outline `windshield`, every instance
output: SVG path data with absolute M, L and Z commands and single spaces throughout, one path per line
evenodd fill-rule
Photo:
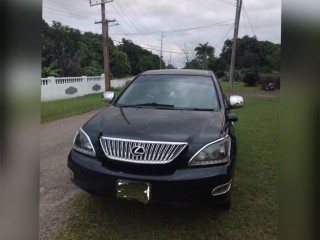
M 117 101 L 115 105 L 125 107 L 141 107 L 164 108 L 176 109 L 197 110 L 214 110 L 219 107 L 217 95 L 213 83 L 213 78 L 206 76 L 196 76 L 174 75 L 141 75 L 126 89 Z

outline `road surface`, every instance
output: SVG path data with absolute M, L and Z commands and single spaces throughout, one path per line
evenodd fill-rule
M 54 239 L 54 238 L 63 224 L 68 218 L 68 213 L 66 207 L 66 203 L 76 194 L 81 191 L 77 187 L 72 184 L 69 179 L 69 175 L 66 164 L 67 164 L 67 157 L 72 145 L 73 139 L 78 129 L 98 111 L 92 111 L 87 113 L 47 123 L 41 125 L 40 130 L 40 186 L 39 233 L 40 239 Z

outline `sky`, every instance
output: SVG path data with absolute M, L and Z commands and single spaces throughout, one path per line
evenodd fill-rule
M 116 19 L 114 23 L 110 23 L 109 36 L 113 39 L 115 44 L 118 44 L 123 37 L 131 40 L 135 43 L 159 55 L 161 47 L 161 35 L 163 31 L 162 51 L 163 49 L 163 59 L 167 64 L 171 62 L 175 67 L 180 68 L 184 67 L 186 60 L 185 52 L 188 52 L 188 57 L 191 58 L 195 55 L 194 49 L 199 43 L 203 44 L 207 42 L 215 48 L 215 55 L 219 56 L 226 39 L 232 39 L 235 19 L 236 4 L 236 0 L 186 0 L 182 1 L 166 0 L 116 0 L 105 4 L 107 19 L 111 20 Z M 239 37 L 256 35 L 259 41 L 270 41 L 276 43 L 281 43 L 281 1 L 277 0 L 243 0 L 243 6 L 240 20 Z M 90 6 L 90 0 L 43 0 L 42 13 L 44 20 L 51 25 L 53 21 L 58 21 L 67 26 L 78 29 L 83 32 L 89 31 L 96 33 L 102 33 L 101 24 L 95 24 L 96 21 L 101 21 L 101 9 L 100 5 L 94 6 Z M 102 1 L 100 0 L 91 0 L 91 4 Z M 119 24 L 114 26 L 115 23 Z

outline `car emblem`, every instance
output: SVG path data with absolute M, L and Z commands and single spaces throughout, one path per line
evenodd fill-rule
M 131 149 L 131 153 L 136 156 L 140 156 L 144 155 L 145 151 L 146 150 L 142 147 L 140 146 L 136 146 L 132 148 Z

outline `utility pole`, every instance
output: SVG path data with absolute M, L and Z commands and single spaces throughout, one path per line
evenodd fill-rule
M 101 2 L 91 3 L 91 0 L 89 0 L 90 2 L 90 6 L 102 5 L 101 6 L 101 11 L 102 21 L 101 19 L 102 27 L 102 39 L 103 53 L 104 65 L 105 85 L 105 91 L 110 91 L 111 84 L 110 83 L 110 73 L 109 60 L 108 41 L 108 22 L 106 19 L 105 7 L 105 3 L 109 3 L 114 1 L 112 0 L 101 0 Z
M 162 69 L 162 57 L 163 59 L 162 53 L 163 39 L 163 33 L 162 31 L 161 38 L 161 44 L 160 57 L 160 69 Z
M 236 53 L 236 48 L 238 35 L 239 27 L 241 12 L 242 4 L 242 0 L 237 0 L 236 15 L 235 25 L 234 32 L 233 42 L 232 49 L 231 63 L 230 70 L 229 83 L 229 87 L 230 89 L 233 88 L 234 74 L 235 61 Z

